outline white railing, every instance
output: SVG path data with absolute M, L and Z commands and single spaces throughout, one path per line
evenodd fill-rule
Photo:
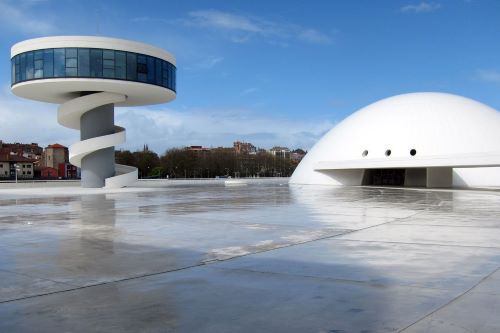
M 122 102 L 126 101 L 126 96 L 120 94 L 105 92 L 99 92 L 75 98 L 60 105 L 58 112 L 58 122 L 62 125 L 69 128 L 80 130 L 80 120 L 82 115 L 91 110 L 97 107 L 107 104 Z M 119 126 L 115 126 L 115 133 L 83 140 L 74 144 L 69 147 L 69 157 L 70 163 L 81 168 L 81 162 L 84 157 L 97 150 L 115 146 L 125 142 L 126 138 L 125 129 Z M 118 164 L 115 164 L 115 176 L 111 177 L 105 179 L 105 188 L 120 188 L 135 183 L 138 178 L 138 173 L 137 168 Z

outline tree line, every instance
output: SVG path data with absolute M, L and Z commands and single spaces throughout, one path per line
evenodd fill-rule
M 290 177 L 298 163 L 290 159 L 275 156 L 267 151 L 259 151 L 254 154 L 238 154 L 231 148 L 219 148 L 195 151 L 187 148 L 174 148 L 166 151 L 164 155 L 160 156 L 156 153 L 148 149 L 132 152 L 128 150 L 115 151 L 115 163 L 138 167 L 139 178 L 197 178 L 234 177 Z

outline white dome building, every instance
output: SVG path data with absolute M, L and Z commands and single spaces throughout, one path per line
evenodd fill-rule
M 444 93 L 410 93 L 387 98 L 372 104 L 352 114 L 332 129 L 311 149 L 298 166 L 290 180 L 290 184 L 353 185 L 381 185 L 435 187 L 465 187 L 500 186 L 500 113 L 494 109 L 471 99 Z

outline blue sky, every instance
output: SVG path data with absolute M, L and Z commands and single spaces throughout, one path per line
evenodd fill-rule
M 127 128 L 127 143 L 120 148 L 139 149 L 146 143 L 160 154 L 170 147 L 193 145 L 214 146 L 229 146 L 236 140 L 248 141 L 265 148 L 280 145 L 309 149 L 323 134 L 338 122 L 359 108 L 383 98 L 402 93 L 421 91 L 442 91 L 470 97 L 500 110 L 500 1 L 410 1 L 148 1 L 0 0 L 1 59 L 0 64 L 0 139 L 6 142 L 38 142 L 43 145 L 57 142 L 68 145 L 78 140 L 78 132 L 57 125 L 56 106 L 19 99 L 10 93 L 10 45 L 25 39 L 49 35 L 99 35 L 136 40 L 160 46 L 172 52 L 177 58 L 177 99 L 171 103 L 147 107 L 116 109 L 116 121 Z

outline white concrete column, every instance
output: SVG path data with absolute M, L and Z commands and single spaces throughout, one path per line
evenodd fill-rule
M 452 187 L 453 175 L 453 169 L 450 167 L 432 167 L 427 169 L 427 182 L 426 187 L 431 188 L 448 188 Z
M 81 167 L 81 183 L 82 187 L 95 188 L 105 186 L 105 179 L 115 175 L 115 164 L 114 147 L 108 147 L 90 153 L 82 158 Z M 114 119 L 114 104 L 107 104 L 95 108 L 83 114 L 80 119 L 81 133 L 81 141 L 89 139 L 111 134 L 115 132 Z

